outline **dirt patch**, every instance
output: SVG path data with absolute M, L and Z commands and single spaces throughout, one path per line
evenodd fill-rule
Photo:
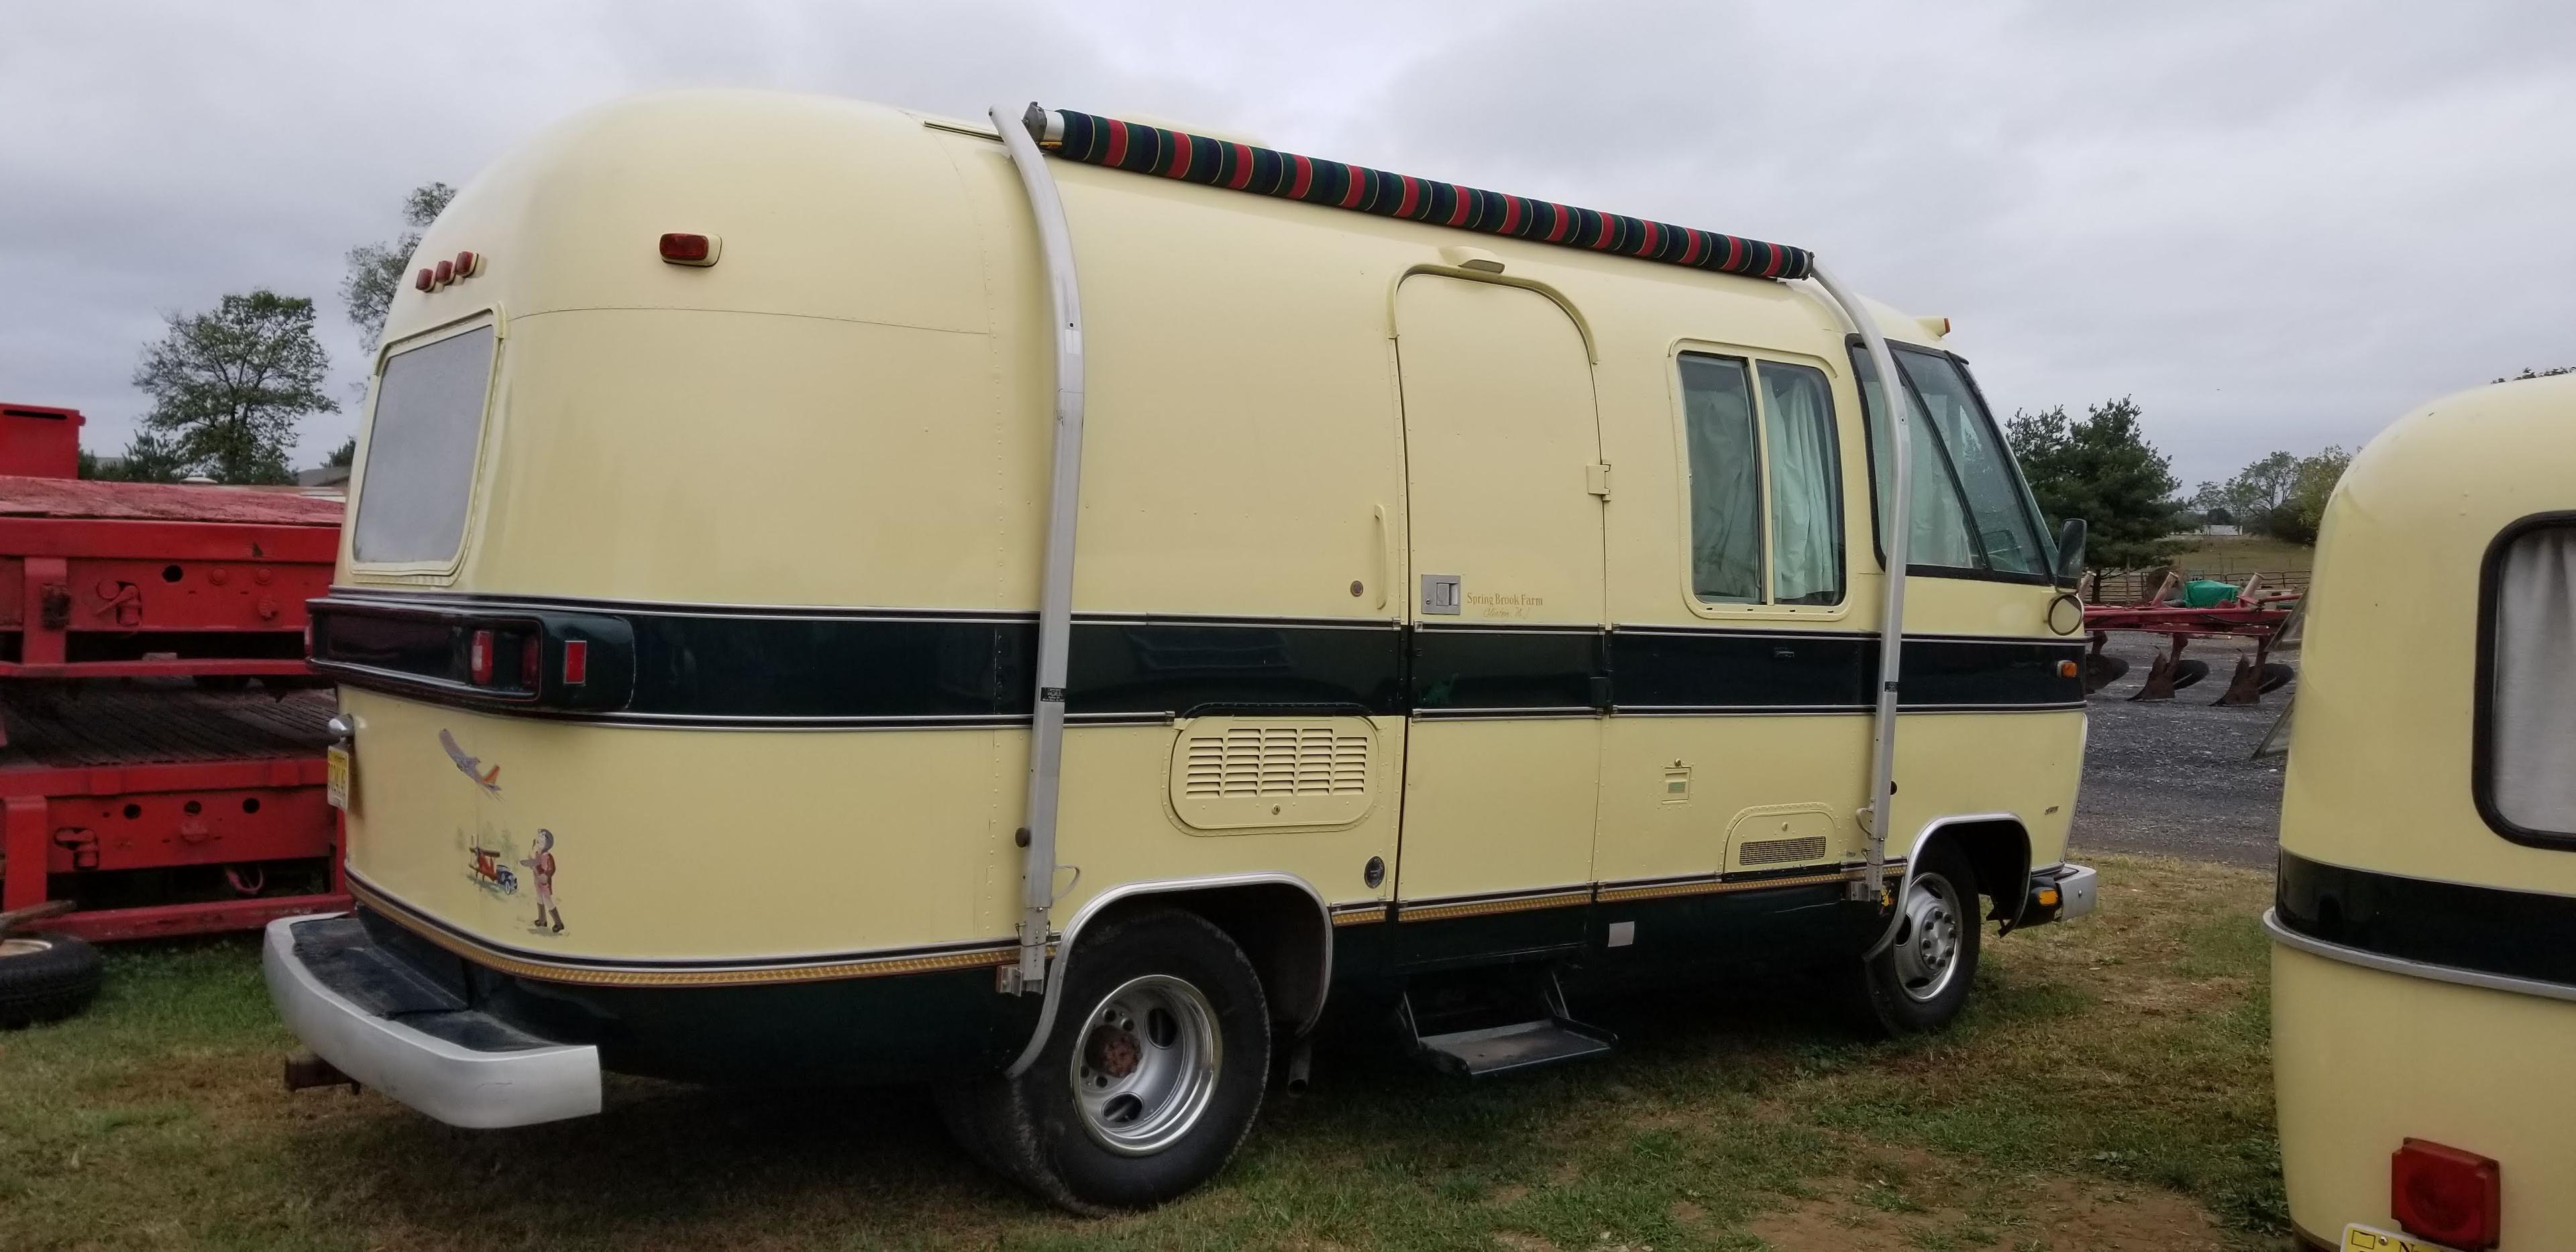
M 2217 1223 L 2188 1199 L 2163 1190 L 2117 1188 L 2068 1180 L 2037 1182 L 2010 1219 L 1985 1218 L 1948 1207 L 1929 1207 L 1913 1212 L 1889 1212 L 1860 1198 L 1868 1189 L 1848 1179 L 1834 1179 L 1819 1187 L 1825 1197 L 1750 1222 L 1746 1229 L 1778 1252 L 1915 1252 L 1927 1247 L 2004 1245 L 2018 1249 L 2083 1250 L 2090 1252 L 2168 1252 L 2171 1248 L 2216 1246 L 2220 1238 Z

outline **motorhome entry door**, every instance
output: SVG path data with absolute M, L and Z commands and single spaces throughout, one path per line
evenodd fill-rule
M 1582 329 L 1554 298 L 1521 286 L 1418 274 L 1401 283 L 1395 307 L 1408 489 L 1415 710 L 1408 745 L 1397 898 L 1413 906 L 1525 912 L 1535 926 L 1580 930 L 1584 909 L 1536 907 L 1536 896 L 1589 889 L 1603 689 L 1604 527 L 1608 475 L 1602 466 L 1590 359 Z

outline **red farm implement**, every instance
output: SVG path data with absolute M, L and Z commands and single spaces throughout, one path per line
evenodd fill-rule
M 302 662 L 306 601 L 328 589 L 342 503 L 290 491 L 74 480 L 77 412 L 11 404 L 0 409 L 0 524 L 0 866 L 0 914 L 48 913 L 44 929 L 90 939 L 119 939 L 255 927 L 276 916 L 343 908 L 335 814 L 323 800 L 329 699 Z
M 2303 592 L 2262 589 L 2259 574 L 2214 603 L 2198 607 L 2167 602 L 2165 597 L 2182 583 L 2180 576 L 2169 576 L 2138 605 L 2087 605 L 2083 618 L 2093 646 L 2086 665 L 2086 690 L 2096 690 L 2126 673 L 2127 662 L 2104 654 L 2110 631 L 2158 634 L 2167 637 L 2169 647 L 2154 658 L 2144 685 L 2132 700 L 2163 700 L 2207 675 L 2206 663 L 2183 656 L 2190 639 L 2232 637 L 2254 640 L 2252 655 L 2238 654 L 2236 669 L 2217 704 L 2250 705 L 2291 678 L 2289 666 L 2270 660 L 2273 649 L 2293 635 Z

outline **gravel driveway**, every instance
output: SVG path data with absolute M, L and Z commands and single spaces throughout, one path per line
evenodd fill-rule
M 2132 703 L 2162 637 L 2123 633 L 2113 635 L 2107 651 L 2132 661 L 2130 673 L 2093 695 L 2089 703 L 2090 728 L 2083 780 L 2071 840 L 2072 848 L 2174 856 L 2261 868 L 2274 865 L 2285 757 L 2249 758 L 2297 687 L 2295 681 L 2251 707 L 2214 707 L 2239 653 L 2251 654 L 2250 642 L 2194 639 L 2184 654 L 2210 662 L 2210 676 L 2168 702 Z

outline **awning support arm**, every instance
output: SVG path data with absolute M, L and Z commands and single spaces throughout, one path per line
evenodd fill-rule
M 1004 106 L 994 106 L 989 115 L 1019 176 L 1035 219 L 1050 292 L 1055 376 L 1052 453 L 1041 587 L 1034 709 L 1026 799 L 1026 825 L 1019 831 L 1025 851 L 1016 986 L 1007 988 L 1025 993 L 1044 986 L 1057 867 L 1056 846 L 1070 630 L 1070 605 L 1081 482 L 1085 381 L 1080 303 L 1068 223 L 1058 190 L 1030 127 L 1043 124 L 1043 113 L 1033 101 L 1021 117 Z
M 1880 384 L 1883 402 L 1889 413 L 1891 490 L 1880 516 L 1892 520 L 1883 538 L 1886 571 L 1877 686 L 1874 695 L 1873 739 L 1870 793 L 1862 814 L 1868 826 L 1867 888 L 1872 898 L 1884 898 L 1884 866 L 1888 836 L 1893 827 L 1893 774 L 1902 661 L 1903 624 L 1911 527 L 1913 397 L 1897 368 L 1887 341 L 1861 302 L 1838 283 L 1820 262 L 1810 273 L 1858 331 Z

